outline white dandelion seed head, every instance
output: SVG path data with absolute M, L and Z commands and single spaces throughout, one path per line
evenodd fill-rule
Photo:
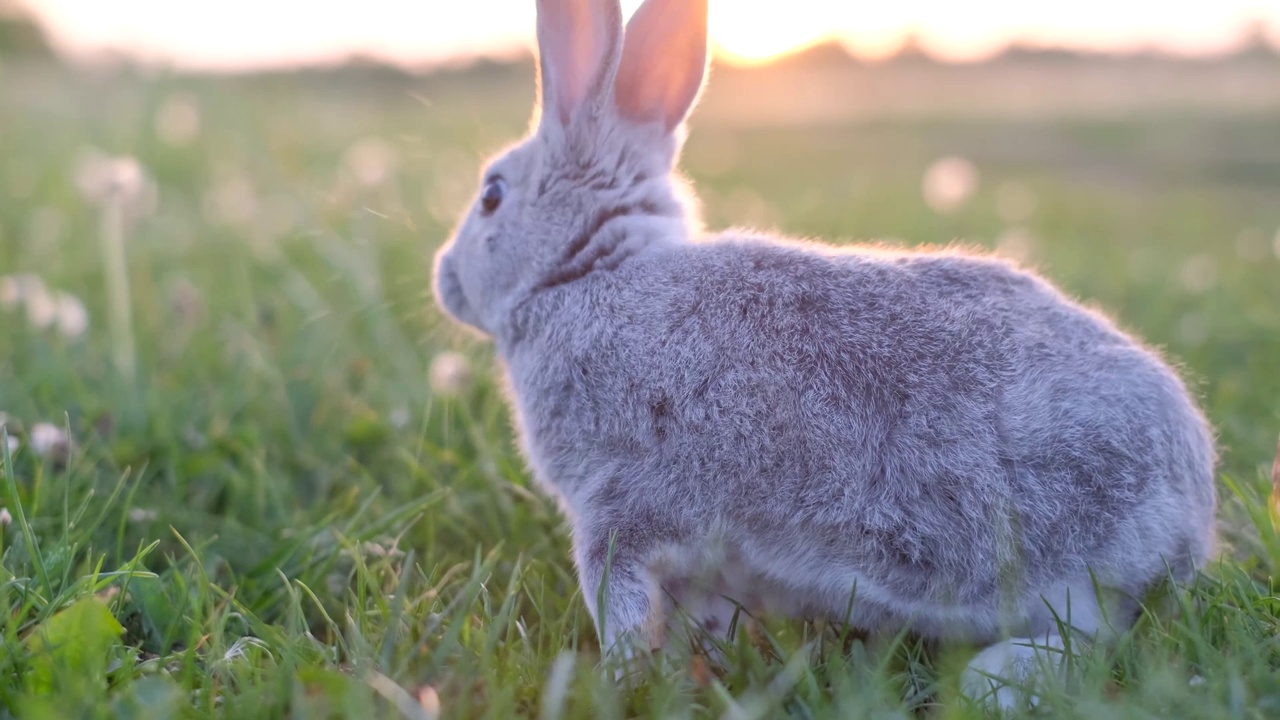
M 109 203 L 119 203 L 130 217 L 139 217 L 154 212 L 158 196 L 157 188 L 139 161 L 131 156 L 111 157 L 96 150 L 91 150 L 82 154 L 76 165 L 74 173 L 76 185 L 83 197 L 92 204 L 103 206 Z
M 69 446 L 69 437 L 63 429 L 51 423 L 41 422 L 33 425 L 30 431 L 29 439 L 32 450 L 41 457 L 47 457 L 53 454 L 65 451 Z
M 48 290 L 44 284 L 28 287 L 23 299 L 25 305 L 27 322 L 35 329 L 47 329 L 57 321 L 58 311 L 55 293 Z
M 1235 246 L 1236 254 L 1241 260 L 1255 262 L 1266 259 L 1268 252 L 1268 243 L 1264 232 L 1256 228 L 1250 227 L 1240 231 L 1235 240 Z
M 266 642 L 258 638 L 250 636 L 245 636 L 236 640 L 227 650 L 221 659 L 222 663 L 230 663 L 244 659 L 248 656 L 248 648 L 256 648 L 264 652 L 269 656 L 274 657 L 269 647 Z
M 162 142 L 173 147 L 182 147 L 188 145 L 199 136 L 201 125 L 200 107 L 192 95 L 185 93 L 179 93 L 168 97 L 157 110 L 154 121 L 156 135 Z
M 142 166 L 134 157 L 119 157 L 114 159 L 109 163 L 107 177 L 111 192 L 122 197 L 135 197 L 142 191 L 147 180 L 146 174 Z
M 384 183 L 395 170 L 397 155 L 394 147 L 384 139 L 377 137 L 369 137 L 357 141 L 345 153 L 343 163 L 346 169 L 358 183 L 366 187 L 375 187 Z
M 18 438 L 11 435 L 7 435 L 7 447 L 8 451 L 11 455 L 16 453 L 21 448 L 21 442 Z
M 389 421 L 392 426 L 397 429 L 403 429 L 408 425 L 411 419 L 411 415 L 408 409 L 403 407 L 393 409 L 389 416 Z
M 456 352 L 449 351 L 438 354 L 432 361 L 429 370 L 429 384 L 434 393 L 445 396 L 459 395 L 469 388 L 472 377 L 470 365 L 466 357 Z
M 132 523 L 143 523 L 155 520 L 158 516 L 155 510 L 140 508 L 131 508 L 127 514 L 128 521 Z
M 13 518 L 10 512 L 7 508 L 0 508 L 0 527 L 7 526 L 13 522 Z
M 6 310 L 14 310 L 25 302 L 27 298 L 34 293 L 42 293 L 46 292 L 44 283 L 38 276 L 30 273 L 0 276 L 0 307 Z
M 946 156 L 934 161 L 925 171 L 922 182 L 922 191 L 926 204 L 937 213 L 946 214 L 958 210 L 974 193 L 978 186 L 978 172 L 973 163 L 965 158 L 957 156 Z
M 54 301 L 56 317 L 56 327 L 63 336 L 69 339 L 75 339 L 81 337 L 87 330 L 89 323 L 89 315 L 83 302 L 71 293 L 60 292 L 54 294 Z

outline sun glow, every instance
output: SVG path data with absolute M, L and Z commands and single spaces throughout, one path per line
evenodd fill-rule
M 753 0 L 737 0 L 732 3 L 713 3 L 710 24 L 711 41 L 717 56 L 735 64 L 746 65 L 764 64 L 777 57 L 796 51 L 832 36 L 829 26 L 814 21 L 813 14 L 786 2 L 760 2 Z
M 188 66 L 248 68 L 339 59 L 354 52 L 411 64 L 532 49 L 536 6 L 533 0 L 472 0 L 468 2 L 367 0 L 356 3 L 318 3 L 301 0 L 224 0 L 218 3 L 174 2 L 170 0 L 22 0 L 46 21 L 59 46 L 76 53 L 114 47 L 135 56 Z M 830 0 L 710 0 L 711 45 L 720 58 L 735 64 L 761 64 L 823 40 L 837 39 L 864 56 L 890 54 L 907 34 L 918 33 L 934 51 L 948 57 L 970 57 L 993 50 L 1013 38 L 1096 47 L 1124 47 L 1151 44 L 1193 51 L 1225 47 L 1236 39 L 1245 18 L 1264 17 L 1280 28 L 1280 5 L 1252 0 L 1218 0 L 1213 3 L 1169 3 L 1164 0 L 1074 0 L 1071 4 L 981 0 L 971 3 L 936 0 L 883 4 Z M 621 0 L 625 15 L 631 15 L 643 0 Z

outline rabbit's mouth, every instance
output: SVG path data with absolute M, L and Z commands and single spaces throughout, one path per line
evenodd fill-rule
M 487 332 L 480 322 L 479 317 L 472 306 L 468 301 L 456 272 L 447 255 L 442 253 L 439 260 L 436 274 L 435 293 L 438 305 L 458 322 L 468 325 L 483 332 Z

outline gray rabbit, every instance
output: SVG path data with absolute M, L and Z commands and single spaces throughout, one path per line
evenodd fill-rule
M 583 595 L 607 649 L 661 646 L 673 605 L 690 612 L 709 632 L 728 632 L 734 609 L 842 621 L 877 632 L 908 627 L 923 636 L 988 644 L 961 678 L 965 692 L 1007 706 L 1030 700 L 997 680 L 1026 681 L 1041 658 L 1059 657 L 1064 625 L 1092 638 L 1129 627 L 1143 591 L 1169 575 L 1187 580 L 1214 550 L 1214 449 L 1210 430 L 1178 376 L 1152 351 L 1034 275 L 1000 259 L 953 250 L 924 252 L 872 247 L 839 248 L 744 232 L 705 235 L 675 169 L 687 117 L 702 87 L 707 59 L 707 0 L 646 0 L 624 29 L 619 0 L 538 0 L 541 102 L 530 136 L 487 166 L 478 199 L 436 260 L 435 297 L 452 317 L 494 339 L 524 452 L 537 480 L 559 499 L 570 520 Z

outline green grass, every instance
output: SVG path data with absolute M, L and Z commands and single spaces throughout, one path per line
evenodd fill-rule
M 489 349 L 448 325 L 429 300 L 430 258 L 473 189 L 479 159 L 523 130 L 531 92 L 510 95 L 459 81 L 337 77 L 229 79 L 79 75 L 39 68 L 9 68 L 0 75 L 0 272 L 31 272 L 85 300 L 92 323 L 78 341 L 29 326 L 20 313 L 0 311 L 0 407 L 23 446 L 5 462 L 0 501 L 14 519 L 2 532 L 0 717 L 239 718 L 431 717 L 434 696 L 444 717 L 973 717 L 981 714 L 957 697 L 954 681 L 970 649 L 850 638 L 838 627 L 775 621 L 730 649 L 722 670 L 670 656 L 647 668 L 642 682 L 619 686 L 596 669 L 599 654 L 570 563 L 566 531 L 554 503 L 533 488 L 512 440 Z M 1182 363 L 1221 437 L 1222 560 L 1193 587 L 1157 594 L 1137 628 L 1112 650 L 1080 650 L 1073 686 L 1045 688 L 1043 705 L 1053 717 L 1263 718 L 1280 716 L 1280 546 L 1264 503 L 1280 409 L 1280 116 L 1201 112 L 1075 121 L 921 118 L 795 129 L 695 125 L 686 168 L 699 186 L 710 226 L 749 222 L 831 239 L 886 236 L 912 243 L 963 239 L 991 247 L 1006 226 L 995 209 L 1002 184 L 1017 183 L 1035 194 L 1030 261 L 1070 292 L 1100 305 Z M 99 239 L 102 216 L 75 188 L 76 159 L 87 147 L 136 157 L 156 181 L 160 203 L 128 231 L 129 282 L 138 371 L 132 378 L 115 372 Z M 982 176 L 978 194 L 953 216 L 931 213 L 920 196 L 920 178 L 929 161 L 952 152 L 971 158 Z M 465 352 L 477 380 L 458 395 L 435 394 L 427 380 L 432 359 L 448 349 Z M 351 177 L 349 148 L 373 136 L 392 149 L 384 181 L 364 186 Z M 184 144 L 166 144 L 156 132 L 156 115 L 176 101 L 197 107 L 200 133 Z M 63 426 L 74 440 L 65 461 L 33 453 L 28 435 L 38 421 Z

